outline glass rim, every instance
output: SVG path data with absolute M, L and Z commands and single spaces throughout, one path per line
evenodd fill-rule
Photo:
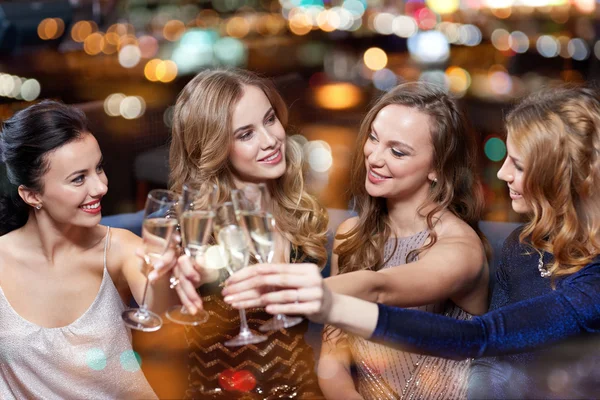
M 202 192 L 202 189 L 196 189 L 192 187 L 191 188 L 191 183 L 187 182 L 184 182 L 182 186 L 182 191 L 187 191 Z M 213 188 L 212 189 L 213 194 L 216 194 L 218 190 L 218 186 L 217 185 L 213 183 L 209 183 L 208 186 Z
M 147 194 L 147 199 L 151 199 L 156 202 L 160 204 L 175 204 L 181 201 L 182 199 L 181 195 L 171 190 L 165 189 L 153 189 Z M 174 200 L 166 200 L 168 201 L 157 199 L 153 194 L 156 193 L 165 193 L 169 195 L 174 197 Z

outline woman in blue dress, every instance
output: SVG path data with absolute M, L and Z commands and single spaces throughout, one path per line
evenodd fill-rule
M 529 222 L 514 232 L 506 241 L 489 312 L 467 322 L 413 310 L 391 307 L 333 293 L 324 285 L 316 267 L 310 268 L 287 265 L 265 265 L 239 272 L 229 280 L 224 299 L 239 308 L 265 304 L 268 312 L 276 313 L 303 314 L 314 320 L 335 325 L 346 331 L 381 343 L 411 351 L 454 359 L 484 358 L 472 374 L 469 398 L 577 398 L 598 396 L 600 381 L 595 365 L 600 359 L 597 345 L 593 344 L 600 329 L 600 101 L 598 92 L 586 88 L 563 87 L 536 93 L 520 103 L 507 117 L 507 157 L 497 176 L 508 184 L 513 209 L 530 217 Z M 269 293 L 264 285 L 279 286 L 282 290 Z

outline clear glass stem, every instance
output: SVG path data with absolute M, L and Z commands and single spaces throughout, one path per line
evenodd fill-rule
M 148 290 L 149 284 L 149 280 L 147 277 L 145 285 L 142 299 L 142 303 L 139 305 L 138 312 L 139 315 L 146 315 L 148 314 L 148 310 L 146 302 L 146 298 Z
M 248 335 L 252 333 L 249 329 L 247 322 L 246 314 L 245 309 L 241 309 L 239 310 L 240 318 L 240 334 L 243 335 Z

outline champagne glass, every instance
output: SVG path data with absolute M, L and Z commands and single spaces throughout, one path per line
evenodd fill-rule
M 212 226 L 215 213 L 215 207 L 217 191 L 217 186 L 213 184 L 209 184 L 199 189 L 194 189 L 188 184 L 184 184 L 181 204 L 179 208 L 179 218 L 181 231 L 182 243 L 184 251 L 191 259 L 193 263 L 204 254 L 209 242 L 212 231 Z M 187 309 L 184 305 L 171 307 L 166 314 L 168 319 L 176 323 L 187 325 L 198 325 L 207 321 L 209 316 L 206 311 L 200 310 L 193 316 Z
M 231 202 L 225 202 L 217 211 L 215 229 L 218 232 L 217 239 L 223 252 L 226 267 L 230 275 L 239 270 L 248 266 L 250 253 L 247 238 L 239 224 L 235 214 L 235 210 Z M 258 343 L 265 341 L 268 337 L 252 333 L 248 326 L 245 311 L 244 309 L 240 309 L 240 333 L 235 337 L 224 343 L 227 346 L 239 346 Z
M 171 237 L 177 226 L 177 206 L 181 198 L 177 193 L 168 190 L 156 189 L 149 192 L 146 202 L 142 230 L 142 235 L 144 247 L 144 263 L 143 272 L 146 277 L 151 270 L 154 262 L 159 260 L 169 247 L 171 241 Z M 122 314 L 122 318 L 128 327 L 147 332 L 155 331 L 161 328 L 162 320 L 159 315 L 148 310 L 146 303 L 146 297 L 149 284 L 148 279 L 145 286 L 141 305 L 137 308 L 126 309 Z
M 270 210 L 270 203 L 269 192 L 267 186 L 262 184 L 246 184 L 243 189 L 232 191 L 232 198 L 236 212 L 242 222 L 243 227 L 252 244 L 252 252 L 260 263 L 271 263 L 274 253 L 274 240 L 275 222 Z M 259 330 L 263 332 L 288 328 L 297 325 L 302 321 L 302 317 L 290 317 L 283 314 L 278 314 L 271 319 L 260 326 Z

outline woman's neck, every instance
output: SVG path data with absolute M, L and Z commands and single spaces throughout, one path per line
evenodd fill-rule
M 40 252 L 47 261 L 52 264 L 57 254 L 76 248 L 86 247 L 90 236 L 85 233 L 90 229 L 71 225 L 62 225 L 58 224 L 49 217 L 41 215 L 37 216 L 31 212 L 27 222 L 21 230 L 26 239 L 27 245 L 34 251 Z
M 387 204 L 388 216 L 393 232 L 396 237 L 405 237 L 410 236 L 428 229 L 426 216 L 436 205 L 428 202 L 425 203 L 421 200 L 416 199 L 407 201 L 400 201 L 387 199 L 386 204 Z

